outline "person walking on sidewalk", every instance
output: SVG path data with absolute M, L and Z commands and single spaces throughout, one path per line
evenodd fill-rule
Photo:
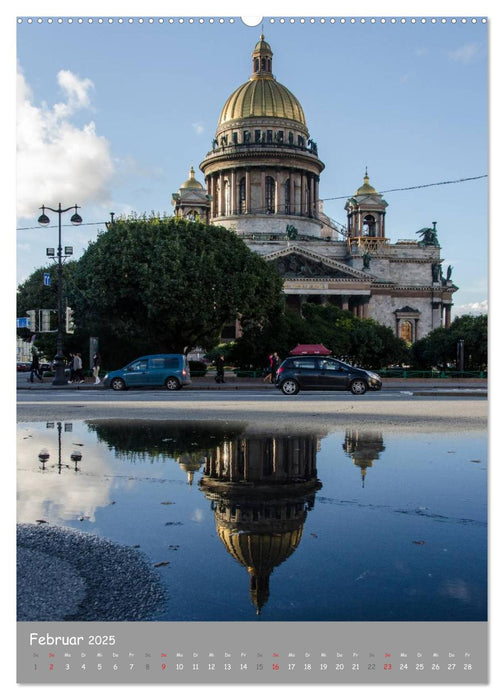
M 84 378 L 82 368 L 82 359 L 80 353 L 75 353 L 73 357 L 73 383 L 84 383 Z
M 220 355 L 217 359 L 215 363 L 216 369 L 216 382 L 219 383 L 225 383 L 224 374 L 224 356 Z
M 39 381 L 43 382 L 43 379 L 40 367 L 40 364 L 37 352 L 33 350 L 32 355 L 32 361 L 30 367 L 30 376 L 29 380 L 32 384 L 34 380 L 34 374 L 39 380 Z
M 278 353 L 275 351 L 272 356 L 271 365 L 271 380 L 270 378 L 271 383 L 275 383 L 276 374 L 281 363 Z
M 92 364 L 93 375 L 95 379 L 95 384 L 99 384 L 100 382 L 99 373 L 101 361 L 100 354 L 97 352 L 93 355 Z

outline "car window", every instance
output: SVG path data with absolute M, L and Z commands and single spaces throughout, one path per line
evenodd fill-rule
M 139 360 L 131 364 L 128 368 L 129 371 L 143 371 L 147 369 L 147 361 L 148 360 L 144 359 L 143 360 Z
M 150 369 L 163 369 L 165 366 L 165 362 L 164 358 L 151 358 L 150 361 Z
M 179 362 L 177 357 L 167 357 L 169 358 L 164 358 L 164 367 L 167 369 L 177 369 L 179 365 Z
M 333 371 L 338 371 L 341 367 L 340 363 L 334 360 L 330 359 L 321 359 L 320 362 L 319 360 L 321 369 Z
M 293 366 L 299 369 L 315 369 L 315 359 L 311 358 L 300 358 L 292 361 Z

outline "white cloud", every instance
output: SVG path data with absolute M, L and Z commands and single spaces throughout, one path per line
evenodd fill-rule
M 464 63 L 470 63 L 475 57 L 479 51 L 479 46 L 473 43 L 471 44 L 466 44 L 462 46 L 457 49 L 448 52 L 449 57 L 454 61 Z
M 197 123 L 193 123 L 192 126 L 196 134 L 199 135 L 203 133 L 205 131 L 205 127 L 203 123 L 201 122 L 195 122 Z
M 72 122 L 72 118 L 77 110 L 91 107 L 89 94 L 94 84 L 88 79 L 82 79 L 67 70 L 60 71 L 57 78 L 64 95 L 64 101 L 51 107 L 46 104 L 39 106 L 34 105 L 31 91 L 22 72 L 18 68 L 17 81 L 17 213 L 19 217 L 34 218 L 41 204 L 55 206 L 60 202 L 67 207 L 76 202 L 82 204 L 93 200 L 105 204 L 111 198 L 106 187 L 114 171 L 108 140 L 97 134 L 94 121 L 79 127 Z
M 454 307 L 453 314 L 454 318 L 458 316 L 467 315 L 471 315 L 475 316 L 477 315 L 488 314 L 488 302 L 489 301 L 485 300 L 480 302 L 470 303 L 463 305 Z

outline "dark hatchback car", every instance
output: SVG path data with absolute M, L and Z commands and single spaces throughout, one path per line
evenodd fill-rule
M 381 389 L 382 383 L 380 376 L 373 372 L 349 365 L 331 356 L 304 355 L 288 357 L 279 367 L 274 384 L 286 395 L 296 395 L 300 389 L 309 390 L 348 390 L 357 395 L 363 395 L 368 389 L 377 391 Z

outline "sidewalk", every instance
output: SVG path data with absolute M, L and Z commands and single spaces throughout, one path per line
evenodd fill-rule
M 488 385 L 487 379 L 416 379 L 384 378 L 382 390 L 389 390 L 414 391 L 418 395 L 466 395 L 486 396 Z M 264 382 L 262 378 L 238 378 L 232 373 L 225 373 L 225 384 L 217 384 L 213 375 L 193 378 L 191 385 L 184 387 L 184 391 L 199 390 L 228 391 L 247 390 L 260 390 L 272 392 L 279 391 L 270 383 Z M 103 384 L 94 384 L 94 378 L 88 377 L 83 384 L 70 384 L 59 386 L 52 386 L 53 377 L 45 377 L 43 382 L 36 380 L 32 383 L 28 382 L 29 373 L 17 373 L 17 390 L 30 390 L 41 391 L 48 390 L 75 391 L 90 390 L 105 391 Z M 113 394 L 113 390 L 106 390 Z

